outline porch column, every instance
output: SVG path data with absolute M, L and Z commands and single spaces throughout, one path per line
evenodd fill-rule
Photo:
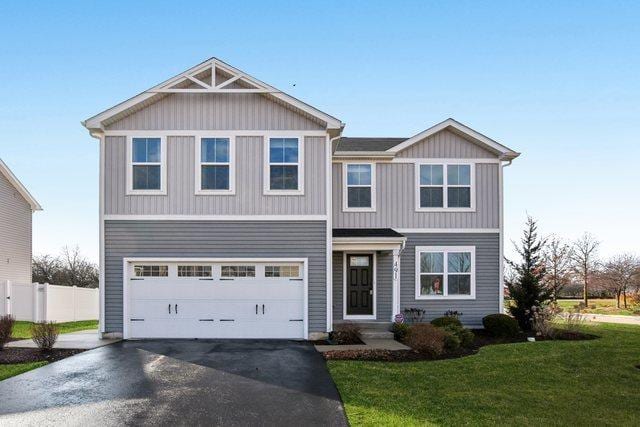
M 392 306 L 391 321 L 395 321 L 395 315 L 400 313 L 400 249 L 393 249 L 393 265 L 392 288 Z

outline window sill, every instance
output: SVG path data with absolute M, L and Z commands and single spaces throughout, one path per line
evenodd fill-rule
M 166 196 L 167 194 L 166 190 L 136 190 L 130 189 L 126 191 L 126 195 L 147 195 L 162 196 Z
M 434 301 L 443 300 L 476 300 L 475 296 L 463 295 L 465 296 L 437 296 L 433 295 L 435 296 L 415 296 L 415 300 L 430 300 Z
M 344 207 L 343 212 L 376 212 L 376 208 L 345 208 Z
M 304 191 L 302 190 L 264 190 L 263 195 L 268 196 L 302 196 L 304 195 Z
M 423 213 L 427 213 L 431 212 L 431 213 L 458 212 L 476 212 L 476 209 L 472 207 L 473 208 L 417 208 L 416 207 L 415 212 Z
M 235 189 L 231 190 L 196 190 L 195 193 L 196 196 L 201 195 L 216 195 L 225 196 L 223 195 L 231 196 L 235 195 Z

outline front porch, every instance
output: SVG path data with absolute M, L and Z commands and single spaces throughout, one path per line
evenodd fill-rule
M 400 255 L 406 242 L 406 237 L 391 229 L 333 229 L 333 278 L 332 317 L 334 324 L 346 321 L 352 322 L 375 323 L 389 324 L 400 310 Z

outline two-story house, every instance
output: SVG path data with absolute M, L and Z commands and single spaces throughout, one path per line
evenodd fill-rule
M 410 138 L 343 138 L 343 122 L 219 60 L 212 58 L 83 122 L 92 136 L 100 140 L 100 249 L 101 333 L 134 338 L 276 338 L 311 339 L 325 335 L 338 321 L 389 322 L 406 308 L 426 308 L 427 318 L 441 316 L 446 310 L 461 310 L 464 323 L 477 327 L 484 315 L 500 311 L 502 300 L 502 168 L 519 154 L 450 118 Z

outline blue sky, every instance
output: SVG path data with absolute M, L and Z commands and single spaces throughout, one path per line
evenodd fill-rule
M 450 116 L 524 154 L 505 171 L 505 226 L 507 239 L 518 239 L 527 212 L 539 220 L 541 231 L 572 238 L 588 230 L 600 239 L 604 256 L 623 251 L 639 252 L 640 168 L 640 132 L 640 2 L 476 2 L 195 2 L 2 2 L 0 12 L 0 155 L 46 209 L 34 217 L 34 253 L 57 252 L 64 245 L 78 245 L 87 256 L 98 260 L 98 146 L 79 122 L 213 55 L 347 122 L 345 136 L 410 136 Z

